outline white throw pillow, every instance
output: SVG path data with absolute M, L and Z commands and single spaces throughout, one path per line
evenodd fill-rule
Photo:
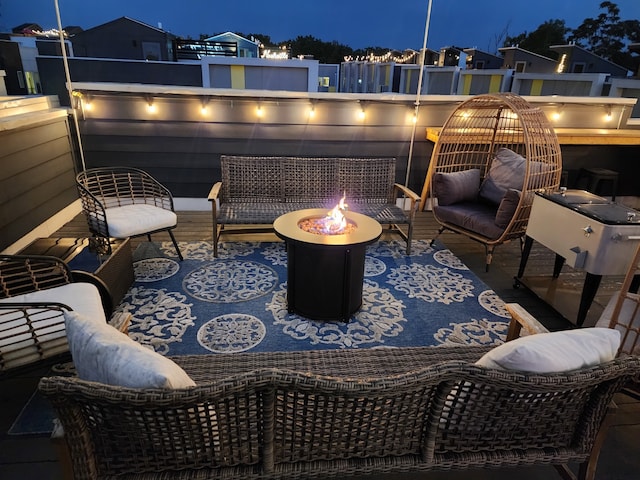
M 486 353 L 476 364 L 488 368 L 529 372 L 536 373 L 549 373 L 570 371 L 611 361 L 615 358 L 620 344 L 620 332 L 607 328 L 585 328 L 572 330 L 537 334 L 519 338 L 501 345 Z
M 169 359 L 139 344 L 105 322 L 97 322 L 76 312 L 65 312 L 65 321 L 69 348 L 79 377 L 84 380 L 119 386 L 134 388 L 184 388 L 196 385 L 181 367 Z

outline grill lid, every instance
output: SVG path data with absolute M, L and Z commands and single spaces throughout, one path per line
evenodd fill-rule
M 547 199 L 571 209 L 602 223 L 612 225 L 636 225 L 640 224 L 640 212 L 633 209 L 610 201 L 587 191 L 581 190 L 567 190 L 563 192 L 547 193 L 536 193 Z
M 574 205 L 576 210 L 586 215 L 603 223 L 613 225 L 636 225 L 640 224 L 640 212 L 622 205 L 612 203 L 610 204 L 580 204 Z

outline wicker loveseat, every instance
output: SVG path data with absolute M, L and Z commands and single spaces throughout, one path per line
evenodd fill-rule
M 367 215 L 400 234 L 407 243 L 407 253 L 410 254 L 413 221 L 420 196 L 396 182 L 396 158 L 333 158 L 230 156 L 222 155 L 221 160 L 221 181 L 214 185 L 208 197 L 212 205 L 214 253 L 216 257 L 220 233 L 239 233 L 270 231 L 273 223 L 279 216 L 292 211 L 311 208 L 333 208 L 345 194 L 349 209 Z M 409 211 L 404 210 L 395 203 L 402 196 L 410 201 Z M 226 227 L 232 225 L 257 225 L 262 227 L 235 229 Z
M 63 426 L 76 479 L 187 479 L 327 478 L 361 474 L 503 467 L 549 464 L 564 470 L 568 462 L 580 463 L 581 478 L 593 478 L 610 400 L 623 384 L 640 373 L 640 358 L 628 356 L 566 373 L 532 374 L 481 367 L 473 364 L 489 349 L 481 347 L 416 348 L 226 354 L 173 357 L 195 382 L 197 386 L 179 389 L 131 389 L 65 377 L 43 377 L 38 388 L 52 401 Z

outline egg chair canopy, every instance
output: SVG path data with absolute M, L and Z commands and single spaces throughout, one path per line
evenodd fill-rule
M 436 219 L 441 225 L 441 232 L 448 229 L 484 243 L 487 249 L 487 266 L 490 262 L 493 247 L 508 240 L 524 236 L 535 191 L 558 189 L 562 170 L 562 157 L 557 137 L 544 112 L 517 95 L 510 93 L 477 95 L 460 104 L 452 113 L 443 126 L 433 152 L 427 177 Z M 479 177 L 467 193 L 459 198 L 462 204 L 449 208 L 455 200 L 451 185 L 460 185 L 460 173 L 453 184 L 450 179 L 458 172 L 467 172 L 466 178 Z M 504 200 L 508 191 L 511 196 L 510 202 L 514 207 L 505 218 Z M 513 160 L 512 165 L 504 160 L 508 157 Z M 500 218 L 493 215 L 500 209 Z

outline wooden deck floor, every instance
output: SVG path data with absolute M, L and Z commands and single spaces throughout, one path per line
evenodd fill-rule
M 48 372 L 49 366 L 45 364 L 0 379 L 0 480 L 41 479 L 45 480 L 62 478 L 55 452 L 47 436 L 10 436 L 6 433 L 19 412 L 35 389 L 39 378 Z M 527 288 L 514 288 L 514 280 L 520 260 L 520 244 L 516 241 L 497 247 L 489 272 L 485 271 L 484 246 L 458 235 L 444 232 L 439 238 L 444 244 L 505 301 L 520 303 L 551 330 L 570 328 L 572 324 Z M 640 403 L 624 394 L 617 397 L 620 412 L 617 424 L 610 431 L 600 458 L 596 479 L 632 480 L 640 477 Z M 421 477 L 402 475 L 383 478 L 468 479 L 510 479 L 515 477 L 534 480 L 560 478 L 551 466 L 526 468 L 464 472 L 443 472 Z M 178 241 L 212 241 L 210 212 L 190 212 L 179 212 L 179 223 L 175 233 Z M 535 243 L 524 276 L 533 278 L 548 278 L 553 270 L 554 254 Z M 571 305 L 576 304 L 585 274 L 564 266 L 561 278 L 566 287 L 555 292 L 562 302 Z M 587 321 L 598 315 L 610 297 L 620 287 L 621 277 L 604 277 Z M 419 212 L 414 233 L 414 239 L 431 239 L 437 234 L 437 226 L 430 212 Z M 78 216 L 53 235 L 63 237 L 81 237 L 89 235 L 83 216 Z M 277 240 L 274 234 L 248 236 L 246 239 Z M 153 236 L 156 241 L 169 240 L 169 236 L 163 233 Z M 134 239 L 134 246 L 145 239 Z

